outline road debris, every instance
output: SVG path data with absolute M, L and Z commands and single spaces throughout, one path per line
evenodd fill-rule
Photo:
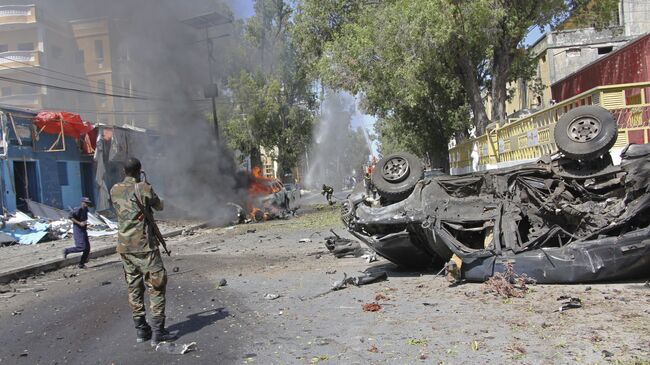
M 375 353 L 379 353 L 379 351 L 376 345 L 373 344 L 368 350 L 368 352 Z
M 111 283 L 111 281 L 102 281 L 101 283 L 101 287 L 102 286 L 110 285 Z
M 371 249 L 362 247 L 360 243 L 340 236 L 332 229 L 329 231 L 334 235 L 326 237 L 325 245 L 331 254 L 332 253 L 336 258 L 353 257 L 362 257 L 365 255 L 370 255 L 365 260 L 371 260 L 374 253 Z
M 264 298 L 268 300 L 273 300 L 277 299 L 281 297 L 281 295 L 272 293 L 268 293 L 264 295 Z
M 355 277 L 348 277 L 345 272 L 342 280 L 337 281 L 332 285 L 331 290 L 338 290 L 342 289 L 346 287 L 350 284 L 357 286 L 365 285 L 380 281 L 387 280 L 388 276 L 386 271 L 379 271 L 381 272 L 370 273 L 366 273 L 363 275 Z
M 377 301 L 386 300 L 384 301 L 390 300 L 390 298 L 381 293 L 377 293 L 375 297 L 375 301 L 379 302 Z
M 173 267 L 172 271 L 176 273 L 177 272 L 179 272 L 180 268 L 178 266 L 174 266 L 176 267 Z
M 223 279 L 220 279 L 218 283 L 218 287 L 223 287 L 227 285 L 227 280 L 225 278 L 221 278 Z
M 12 312 L 12 316 L 22 315 L 23 310 L 17 310 Z
M 565 295 L 561 296 L 557 299 L 558 301 L 565 300 L 561 305 L 558 310 L 555 311 L 557 312 L 562 312 L 571 309 L 581 308 L 582 306 L 582 302 L 580 298 L 575 297 L 563 296 Z
M 534 280 L 528 278 L 526 274 L 521 275 L 515 274 L 512 264 L 507 264 L 503 273 L 498 272 L 488 279 L 483 285 L 485 292 L 490 292 L 505 298 L 509 298 L 514 297 L 521 298 L 525 296 L 528 290 L 527 284 L 535 284 Z
M 163 352 L 171 354 L 185 354 L 192 351 L 196 351 L 198 348 L 196 342 L 192 342 L 187 344 L 179 344 L 172 342 L 161 342 L 156 346 L 155 351 L 159 352 Z
M 366 303 L 362 305 L 362 308 L 364 312 L 376 312 L 380 310 L 381 310 L 381 306 L 377 303 L 373 303 L 375 302 L 371 303 Z
M 301 243 L 310 243 L 313 241 L 309 238 L 302 238 L 301 240 L 300 238 L 298 242 Z

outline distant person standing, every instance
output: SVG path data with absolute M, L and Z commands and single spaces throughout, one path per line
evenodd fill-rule
M 73 237 L 75 242 L 75 246 L 64 249 L 63 253 L 63 257 L 66 258 L 68 254 L 73 253 L 82 252 L 82 253 L 78 267 L 83 269 L 88 261 L 90 250 L 90 244 L 87 231 L 88 221 L 88 209 L 92 204 L 91 200 L 84 196 L 81 200 L 80 206 L 74 209 L 69 216 L 73 223 Z

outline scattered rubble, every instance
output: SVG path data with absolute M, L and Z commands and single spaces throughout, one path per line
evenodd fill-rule
M 155 351 L 159 352 L 163 352 L 171 354 L 185 354 L 189 352 L 198 350 L 197 343 L 193 342 L 186 344 L 180 344 L 172 342 L 161 342 L 156 346 Z
M 28 201 L 28 206 L 36 218 L 33 218 L 22 212 L 18 211 L 12 214 L 1 216 L 2 226 L 0 230 L 0 247 L 11 245 L 16 243 L 29 245 L 47 241 L 64 239 L 71 236 L 72 228 L 72 223 L 68 218 L 68 213 L 62 210 L 32 201 Z M 88 213 L 88 221 L 89 225 L 88 236 L 95 237 L 109 235 L 117 234 L 117 225 L 104 216 L 98 214 Z
M 355 277 L 348 277 L 345 272 L 342 280 L 337 281 L 332 285 L 331 290 L 339 290 L 344 288 L 351 284 L 356 286 L 360 286 L 380 281 L 387 280 L 388 276 L 386 271 L 379 271 L 381 272 L 370 273 L 366 273 L 363 275 Z
M 377 311 L 381 310 L 382 307 L 377 303 L 373 303 L 375 302 L 371 303 L 366 303 L 362 305 L 362 308 L 364 312 L 377 312 Z
M 334 235 L 324 238 L 326 239 L 325 246 L 336 258 L 353 257 L 363 257 L 369 263 L 377 260 L 375 252 L 368 248 L 362 247 L 360 243 L 340 236 L 332 229 L 329 231 Z
M 562 312 L 571 309 L 581 308 L 582 306 L 582 302 L 580 298 L 575 297 L 563 296 L 565 295 L 561 296 L 557 299 L 559 301 L 564 300 L 559 308 L 556 312 Z
M 273 300 L 277 299 L 281 297 L 279 294 L 269 293 L 268 293 L 264 295 L 264 298 L 268 300 Z
M 527 284 L 536 284 L 533 279 L 528 278 L 526 274 L 521 275 L 515 274 L 512 264 L 507 264 L 503 273 L 498 272 L 488 279 L 483 285 L 485 292 L 491 292 L 505 298 L 509 298 L 514 297 L 521 298 L 525 296 L 528 290 Z

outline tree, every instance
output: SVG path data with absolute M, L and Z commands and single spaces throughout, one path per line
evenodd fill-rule
M 538 26 L 557 25 L 571 15 L 581 23 L 606 26 L 617 8 L 618 0 L 423 0 L 419 1 L 399 0 L 364 2 L 348 0 L 333 0 L 324 5 L 319 0 L 302 0 L 298 7 L 294 37 L 303 59 L 318 64 L 310 70 L 328 85 L 366 94 L 369 112 L 392 115 L 391 120 L 403 122 L 404 104 L 407 111 L 435 110 L 438 116 L 457 105 L 444 103 L 462 96 L 471 108 L 471 116 L 478 133 L 482 133 L 489 121 L 504 121 L 508 82 L 531 75 L 531 55 L 521 49 L 522 42 L 531 27 Z M 484 102 L 486 94 L 491 97 L 493 115 L 487 116 Z M 437 88 L 444 84 L 451 88 L 446 92 Z M 462 128 L 463 124 L 451 119 L 450 123 Z
M 248 43 L 242 48 L 245 56 L 234 59 L 244 58 L 249 66 L 230 78 L 228 85 L 234 104 L 226 121 L 225 134 L 230 145 L 246 154 L 251 154 L 253 165 L 260 165 L 259 146 L 265 147 L 269 151 L 273 151 L 276 146 L 279 152 L 276 156 L 281 174 L 288 173 L 299 161 L 309 143 L 311 136 L 316 99 L 306 72 L 296 60 L 297 55 L 289 36 L 290 22 L 292 8 L 284 0 L 256 0 L 255 5 L 256 14 L 244 25 L 244 38 Z

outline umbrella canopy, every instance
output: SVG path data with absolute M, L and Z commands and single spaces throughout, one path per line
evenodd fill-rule
M 63 111 L 41 111 L 34 118 L 34 122 L 40 131 L 50 134 L 60 134 L 63 129 L 64 135 L 78 139 L 83 135 L 86 134 L 94 129 L 94 127 L 91 123 L 83 121 L 79 115 Z

